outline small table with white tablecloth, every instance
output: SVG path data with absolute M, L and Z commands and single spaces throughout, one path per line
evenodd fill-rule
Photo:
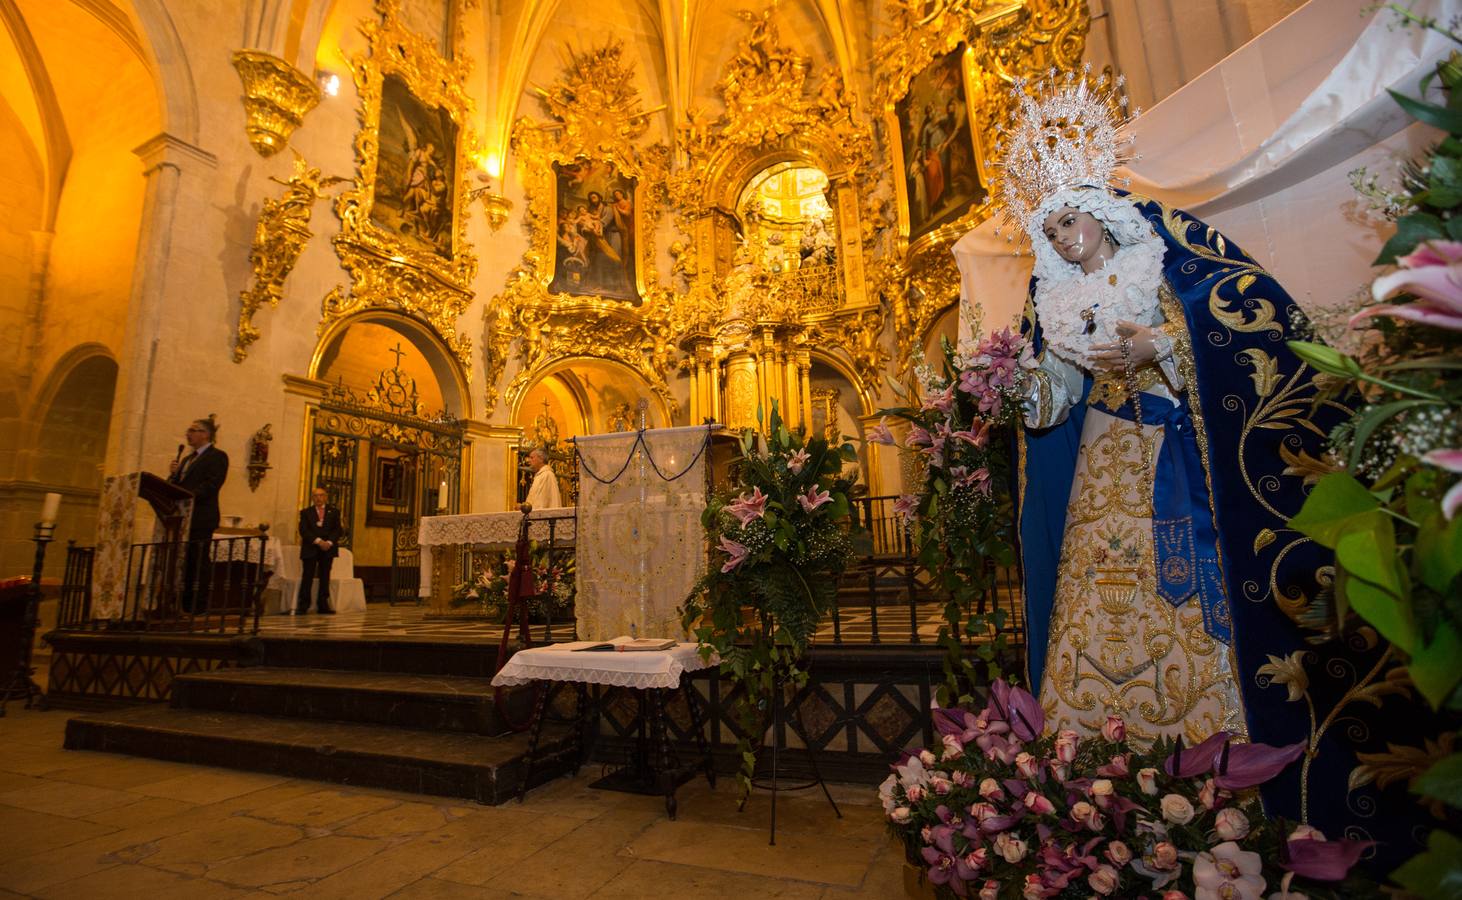
M 639 702 L 639 725 L 635 780 L 664 794 L 668 816 L 673 820 L 676 815 L 675 788 L 700 768 L 714 787 L 715 776 L 704 728 L 705 722 L 695 690 L 683 682 L 682 675 L 718 664 L 717 659 L 703 660 L 696 643 L 682 642 L 664 651 L 593 651 L 581 649 L 607 643 L 621 646 L 633 640 L 626 635 L 606 642 L 570 642 L 518 651 L 493 679 L 494 686 L 510 686 L 541 682 L 532 717 L 526 772 L 519 792 L 519 803 L 524 799 L 535 766 L 550 692 L 555 685 L 574 684 L 578 693 L 577 714 L 581 761 L 586 757 L 586 733 L 592 735 L 588 686 L 635 688 Z M 691 729 L 702 759 L 682 765 L 669 741 L 665 709 L 666 691 L 682 690 L 690 713 Z

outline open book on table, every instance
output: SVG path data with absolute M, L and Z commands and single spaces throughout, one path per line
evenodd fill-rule
M 575 652 L 590 651 L 632 652 L 637 651 L 661 651 L 671 649 L 677 646 L 678 641 L 671 639 L 647 638 L 641 638 L 618 644 L 607 642 L 588 645 L 583 647 L 575 648 Z

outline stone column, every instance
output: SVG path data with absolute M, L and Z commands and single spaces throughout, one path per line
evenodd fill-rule
M 124 341 L 120 352 L 118 380 L 108 440 L 106 472 L 123 473 L 145 468 L 145 439 L 152 424 L 149 419 L 154 374 L 162 344 L 161 331 L 167 311 L 169 265 L 177 229 L 195 227 L 191 218 L 177 216 L 188 188 L 204 189 L 205 180 L 218 161 L 212 154 L 163 131 L 133 150 L 142 162 L 146 186 Z M 171 416 L 166 423 L 159 421 L 157 425 L 178 429 Z

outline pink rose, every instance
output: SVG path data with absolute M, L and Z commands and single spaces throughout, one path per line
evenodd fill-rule
M 1093 805 L 1085 801 L 1079 801 L 1071 807 L 1070 813 L 1073 820 L 1081 826 L 1093 831 L 1101 831 L 1105 824 L 1105 819 Z
M 1247 836 L 1250 830 L 1250 823 L 1245 814 L 1239 809 L 1230 807 L 1218 811 L 1215 822 L 1215 831 L 1219 838 L 1225 841 L 1234 841 L 1239 840 Z
M 1107 865 L 1102 865 L 1088 877 L 1087 882 L 1093 891 L 1104 896 L 1112 894 L 1118 886 L 1120 878 L 1116 869 Z
M 1208 778 L 1204 783 L 1199 792 L 1199 799 L 1204 808 L 1209 810 L 1214 809 L 1218 802 L 1219 796 L 1219 792 L 1215 782 L 1212 778 Z
M 1125 724 L 1123 720 L 1120 716 L 1108 715 L 1102 729 L 1102 734 L 1105 739 L 1112 742 L 1122 742 L 1125 738 Z
M 1183 891 L 1177 890 L 1167 890 L 1162 896 L 1161 900 L 1189 900 L 1188 896 Z
M 1158 792 L 1157 784 L 1158 770 L 1150 767 L 1141 768 L 1137 773 L 1136 778 L 1139 786 L 1143 793 L 1149 796 L 1156 796 Z
M 899 824 L 907 824 L 911 818 L 911 811 L 908 807 L 900 806 L 894 809 L 890 814 L 891 820 Z
M 967 854 L 964 860 L 965 864 L 971 869 L 977 871 L 984 867 L 988 861 L 988 852 L 986 848 L 982 847 L 973 850 Z
M 979 895 L 979 900 L 998 900 L 998 896 L 1001 884 L 998 880 L 992 879 L 987 879 L 982 886 Z
M 911 785 L 906 788 L 906 795 L 908 800 L 912 803 L 917 803 L 921 801 L 925 794 L 924 788 L 919 785 Z
M 957 786 L 963 788 L 967 788 L 971 786 L 973 780 L 970 774 L 962 770 L 954 772 L 951 776 L 952 782 Z
M 1017 770 L 1022 777 L 1029 778 L 1034 778 L 1040 769 L 1040 763 L 1034 756 L 1026 752 L 1021 752 L 1016 756 L 1015 763 Z
M 936 759 L 931 751 L 924 749 L 919 752 L 919 758 L 925 767 L 933 767 L 936 763 Z
M 1026 842 L 1006 832 L 1002 832 L 996 839 L 994 843 L 994 850 L 1008 863 L 1015 864 L 1021 861 L 1026 855 L 1028 851 L 1028 846 Z
M 1075 731 L 1069 730 L 1063 730 L 1058 734 L 1055 745 L 1055 757 L 1062 763 L 1069 764 L 1075 761 L 1079 743 L 1079 737 Z
M 1091 784 L 1091 794 L 1096 805 L 1100 808 L 1105 808 L 1109 804 L 1114 791 L 1113 783 L 1108 779 L 1098 779 Z
M 943 755 L 944 760 L 955 759 L 963 756 L 963 744 L 956 735 L 946 733 L 943 737 L 944 750 Z
M 1067 781 L 1070 774 L 1070 769 L 1068 765 L 1060 763 L 1053 763 L 1050 767 L 1050 772 L 1053 779 L 1059 783 L 1063 784 Z
M 1161 798 L 1160 806 L 1163 817 L 1168 821 L 1180 825 L 1185 825 L 1193 819 L 1195 811 L 1190 801 L 1178 794 L 1170 793 Z
M 997 808 L 989 803 L 981 802 L 970 805 L 969 812 L 977 821 L 982 823 L 986 820 L 995 816 L 999 815 Z
M 1104 856 L 1118 868 L 1125 866 L 1132 860 L 1133 854 L 1128 845 L 1121 841 L 1111 841 L 1104 852 Z
M 997 781 L 993 777 L 988 777 L 982 780 L 979 789 L 979 795 L 986 800 L 995 801 L 999 801 L 1005 799 L 1005 793 Z
M 952 789 L 952 784 L 950 780 L 941 776 L 936 776 L 931 778 L 930 783 L 930 787 L 936 795 L 943 796 L 949 794 Z
M 1022 900 L 1043 900 L 1047 895 L 1046 888 L 1038 874 L 1030 874 L 1026 876 L 1022 892 Z
M 1028 811 L 1036 815 L 1044 815 L 1053 813 L 1055 809 L 1054 805 L 1048 798 L 1032 790 L 1023 798 L 1023 802 Z
M 1179 858 L 1177 849 L 1172 843 L 1164 841 L 1158 843 L 1153 847 L 1148 866 L 1156 870 L 1169 870 L 1177 867 Z

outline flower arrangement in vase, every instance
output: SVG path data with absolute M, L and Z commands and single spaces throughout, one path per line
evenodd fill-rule
M 946 651 L 941 699 L 952 704 L 968 698 L 974 686 L 1000 674 L 999 661 L 1005 648 L 1005 612 L 983 605 L 993 586 L 992 566 L 1010 566 L 1014 559 L 1006 450 L 1009 430 L 1019 426 L 1023 410 L 1022 373 L 1031 362 L 1026 340 L 1007 329 L 976 342 L 962 342 L 957 350 L 946 341 L 941 344 L 942 364 L 938 369 L 921 360 L 916 364 L 917 405 L 890 409 L 868 440 L 899 447 L 886 419 L 888 415 L 909 423 L 903 449 L 917 457 L 924 471 L 921 492 L 901 497 L 895 506 L 912 529 L 919 562 L 932 574 L 934 587 L 947 598 L 938 640 Z M 974 660 L 982 660 L 988 671 L 977 672 Z
M 806 653 L 817 627 L 835 601 L 839 578 L 850 560 L 856 515 L 849 498 L 856 480 L 844 473 L 844 464 L 858 461 L 850 442 L 834 447 L 823 437 L 807 437 L 786 427 L 773 403 L 765 437 L 749 430 L 740 438 L 740 458 L 733 464 L 731 493 L 711 498 L 701 517 L 712 550 L 709 570 L 693 587 L 682 608 L 684 624 L 700 643 L 702 655 L 719 655 L 721 674 L 743 689 L 735 710 L 743 735 L 760 735 L 764 731 L 774 692 L 807 684 Z M 749 790 L 756 757 L 751 738 L 740 740 L 742 789 Z
M 1374 886 L 1348 873 L 1369 842 L 1330 840 L 1314 829 L 1266 819 L 1251 789 L 1276 776 L 1304 753 L 1305 743 L 1279 748 L 1235 741 L 1223 731 L 1192 747 L 1165 740 L 1146 750 L 1128 743 L 1122 719 L 1109 716 L 1099 734 L 1083 740 L 1072 730 L 1043 736 L 1044 714 L 1032 694 L 997 679 L 984 709 L 934 708 L 934 724 L 941 743 L 905 757 L 879 789 L 889 827 L 903 843 L 911 863 L 921 868 L 940 895 L 996 900 L 1109 897 L 1164 900 L 1298 900 L 1309 898 L 1382 896 Z

